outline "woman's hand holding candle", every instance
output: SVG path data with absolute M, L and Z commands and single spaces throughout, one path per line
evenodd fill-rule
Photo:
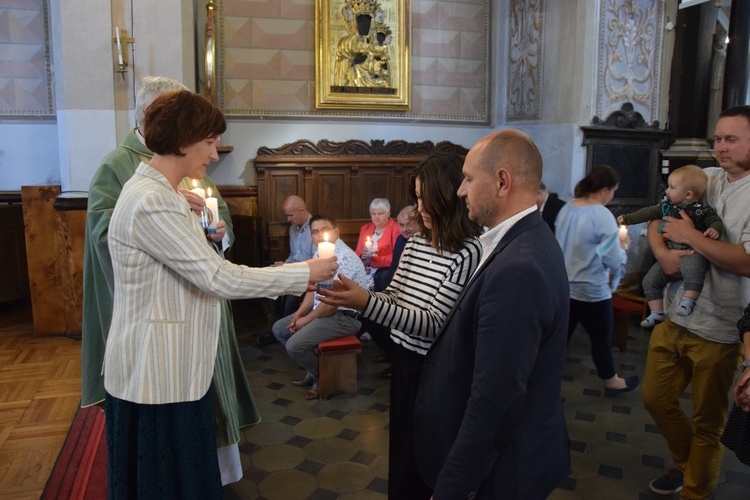
M 370 236 L 367 236 L 366 239 L 363 250 L 362 251 L 361 257 L 363 261 L 369 259 L 372 247 L 372 241 Z
M 355 282 L 340 274 L 337 281 L 335 281 L 333 289 L 321 289 L 319 292 L 319 300 L 326 304 L 337 307 L 346 307 L 353 308 L 361 312 L 366 306 L 370 296 L 369 293 Z
M 208 239 L 213 242 L 217 243 L 221 242 L 223 238 L 226 233 L 226 224 L 223 220 L 219 219 L 217 226 L 214 232 L 207 234 Z
M 310 283 L 314 283 L 326 280 L 332 280 L 338 268 L 338 264 L 336 262 L 336 257 L 332 257 L 327 259 L 317 258 L 306 261 L 310 270 L 309 279 Z
M 189 189 L 179 188 L 179 193 L 185 198 L 189 205 L 191 210 L 196 213 L 201 213 L 205 205 L 205 201 L 203 197 Z

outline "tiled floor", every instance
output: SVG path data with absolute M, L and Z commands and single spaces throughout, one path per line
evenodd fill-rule
M 238 335 L 250 382 L 263 419 L 261 423 L 244 431 L 240 446 L 245 473 L 243 480 L 224 488 L 226 499 L 385 499 L 387 488 L 388 381 L 377 377 L 384 365 L 368 361 L 379 352 L 372 342 L 366 342 L 358 360 L 358 397 L 336 396 L 327 401 L 304 401 L 305 389 L 292 386 L 290 382 L 303 374 L 288 357 L 279 343 L 259 349 L 255 344 L 255 336 L 266 329 L 253 307 L 237 309 Z M 564 408 L 570 436 L 573 472 L 550 497 L 556 500 L 579 499 L 606 500 L 664 498 L 649 494 L 647 484 L 672 465 L 666 445 L 641 402 L 639 390 L 612 398 L 604 396 L 589 355 L 587 337 L 580 331 L 574 337 L 569 348 L 563 383 Z M 712 497 L 716 500 L 750 499 L 750 469 L 738 461 L 732 452 L 726 452 L 719 486 Z M 614 353 L 621 376 L 643 373 L 648 332 L 632 324 L 627 353 Z M 683 402 L 689 407 L 689 393 Z

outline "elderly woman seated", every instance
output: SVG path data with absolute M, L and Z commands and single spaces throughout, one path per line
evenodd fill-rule
M 398 223 L 390 217 L 390 202 L 385 198 L 374 198 L 369 206 L 371 222 L 362 226 L 355 252 L 361 257 L 368 271 L 370 278 L 370 288 L 375 291 L 383 291 L 387 284 L 388 270 L 392 262 L 394 246 L 400 233 Z

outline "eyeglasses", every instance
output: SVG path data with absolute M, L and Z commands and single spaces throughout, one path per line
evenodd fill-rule
M 311 235 L 317 235 L 324 232 L 328 232 L 333 231 L 334 228 L 328 227 L 327 227 L 319 229 L 311 230 Z

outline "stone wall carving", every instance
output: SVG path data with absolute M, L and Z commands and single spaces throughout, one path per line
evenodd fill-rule
M 506 107 L 506 116 L 507 120 L 530 119 L 541 119 L 542 105 L 541 92 L 542 78 L 543 18 L 544 0 L 512 0 L 509 21 L 508 61 Z
M 670 70 L 661 66 L 661 56 L 663 39 L 664 9 L 663 2 L 650 0 L 605 0 L 602 5 L 600 24 L 600 36 L 598 44 L 599 62 L 597 85 L 597 115 L 606 116 L 618 109 L 626 102 L 631 102 L 635 110 L 641 114 L 648 123 L 657 118 L 659 108 L 661 72 Z

